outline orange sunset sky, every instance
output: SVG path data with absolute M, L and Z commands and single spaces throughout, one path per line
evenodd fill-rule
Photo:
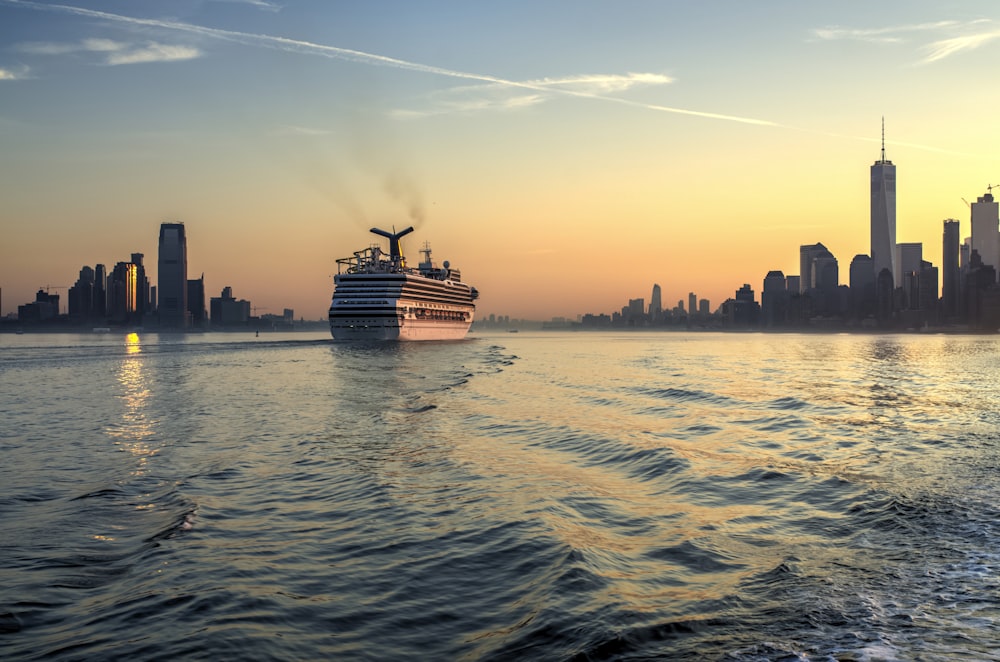
M 897 242 L 924 242 L 924 258 L 940 265 L 942 220 L 955 217 L 969 235 L 969 202 L 1000 181 L 1000 7 L 991 2 L 504 2 L 271 2 L 264 0 L 57 3 L 0 0 L 0 283 L 3 315 L 32 300 L 39 285 L 72 286 L 82 265 L 114 264 L 142 251 L 154 285 L 159 223 L 182 220 L 188 235 L 189 278 L 204 273 L 209 297 L 228 285 L 264 313 L 293 307 L 296 317 L 325 317 L 336 260 L 377 241 L 367 228 L 417 227 L 403 245 L 412 262 L 425 240 L 480 290 L 479 313 L 538 319 L 613 311 L 661 284 L 665 306 L 694 292 L 716 306 L 746 282 L 758 292 L 769 269 L 798 274 L 798 246 L 822 241 L 838 259 L 843 284 L 853 255 L 869 252 L 869 166 L 879 157 L 882 116 L 886 124 L 886 156 L 897 165 Z

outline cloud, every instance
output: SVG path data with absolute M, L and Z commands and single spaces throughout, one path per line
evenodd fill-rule
M 104 64 L 115 65 L 184 60 L 200 57 L 202 53 L 196 48 L 177 45 L 168 45 L 152 42 L 141 45 L 101 38 L 88 38 L 79 42 L 65 43 L 41 42 L 26 42 L 18 45 L 17 50 L 28 54 L 53 56 L 77 53 L 106 53 Z
M 957 25 L 956 21 L 947 20 L 943 21 L 916 24 L 907 24 L 877 28 L 847 28 L 836 26 L 814 29 L 812 34 L 822 40 L 848 40 L 865 41 L 879 43 L 900 43 L 906 40 L 902 37 L 907 33 L 922 32 L 940 30 Z
M 402 118 L 413 118 L 449 114 L 467 114 L 477 112 L 518 110 L 537 105 L 562 94 L 569 93 L 579 96 L 601 98 L 606 95 L 622 92 L 641 85 L 661 85 L 673 82 L 671 77 L 660 74 L 631 72 L 626 74 L 601 74 L 554 78 L 545 78 L 518 82 L 517 85 L 538 91 L 526 93 L 519 88 L 506 84 L 492 83 L 454 87 L 428 95 L 429 107 L 422 110 L 407 109 L 391 111 L 391 115 Z
M 127 44 L 107 39 L 91 38 L 93 39 L 85 39 L 82 43 L 85 50 L 97 52 L 108 52 L 119 51 L 127 48 Z
M 924 36 L 928 33 L 951 34 L 955 36 L 947 36 L 924 44 L 919 47 L 926 54 L 917 64 L 926 64 L 939 61 L 958 53 L 975 49 L 1000 38 L 1000 31 L 989 18 L 962 22 L 953 20 L 862 29 L 836 26 L 815 29 L 811 32 L 817 38 L 824 41 L 849 40 L 891 44 L 899 44 L 911 42 L 918 36 Z
M 252 46 L 269 48 L 288 52 L 314 55 L 381 67 L 388 67 L 452 78 L 477 81 L 511 88 L 536 92 L 557 92 L 564 95 L 618 103 L 649 110 L 765 126 L 779 126 L 775 122 L 726 114 L 643 103 L 570 87 L 546 84 L 545 80 L 521 82 L 509 80 L 492 75 L 454 70 L 371 53 L 271 35 L 240 32 L 168 20 L 139 18 L 67 5 L 46 4 L 29 0 L 0 0 L 1 3 L 39 10 L 66 13 L 121 24 L 159 28 Z M 636 80 L 642 80 L 649 74 L 641 74 Z M 593 80 L 589 89 L 593 90 Z
M 77 44 L 41 42 L 23 42 L 15 47 L 16 50 L 23 53 L 35 55 L 59 55 L 71 53 L 81 50 L 81 45 Z
M 107 64 L 112 65 L 175 61 L 193 59 L 201 56 L 201 52 L 195 48 L 160 44 L 152 42 L 142 48 L 132 48 L 115 52 L 108 57 Z
M 12 69 L 10 68 L 0 67 L 0 81 L 8 81 L 21 80 L 27 78 L 28 68 L 26 67 L 21 67 L 17 70 Z
M 283 7 L 275 3 L 264 0 L 213 0 L 216 2 L 220 2 L 236 4 L 245 4 L 253 6 L 257 8 L 269 11 L 276 12 L 280 11 Z
M 24 65 L 12 66 L 0 66 L 0 81 L 10 81 L 23 80 L 31 78 L 29 66 Z
M 955 37 L 934 42 L 924 47 L 927 55 L 922 62 L 929 63 L 938 61 L 963 51 L 972 50 L 1000 38 L 1000 30 L 993 30 L 977 34 Z
M 306 127 L 291 125 L 283 125 L 275 132 L 280 135 L 314 136 L 323 135 L 328 135 L 332 133 L 332 131 L 325 129 L 321 129 Z

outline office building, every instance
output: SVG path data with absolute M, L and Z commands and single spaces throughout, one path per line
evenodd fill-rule
M 186 328 L 189 324 L 187 300 L 187 259 L 185 226 L 181 223 L 163 223 L 160 228 L 158 262 L 158 278 L 159 318 L 161 326 L 167 328 Z
M 79 277 L 73 286 L 68 289 L 68 315 L 74 323 L 82 323 L 91 319 L 94 313 L 94 296 L 95 274 L 94 269 L 88 266 L 83 266 L 79 273 Z
M 895 262 L 896 228 L 896 168 L 885 156 L 884 123 L 883 119 L 881 158 L 871 166 L 871 196 L 870 219 L 871 256 L 873 263 L 873 270 L 877 279 L 882 269 L 888 269 L 889 273 L 895 277 L 897 273 Z
M 654 284 L 652 289 L 651 298 L 651 302 L 649 308 L 649 316 L 651 320 L 657 320 L 660 318 L 662 311 L 662 294 L 660 285 Z
M 871 257 L 862 253 L 854 257 L 849 267 L 850 311 L 853 317 L 861 319 L 874 315 L 876 300 L 875 276 Z
M 804 294 L 819 286 L 816 280 L 815 266 L 818 258 L 832 257 L 832 255 L 822 243 L 818 243 L 811 245 L 804 245 L 800 246 L 800 263 L 799 286 L 798 292 Z M 825 263 L 821 267 L 821 273 L 823 267 Z
M 132 253 L 130 257 L 132 264 L 136 265 L 136 313 L 140 321 L 146 313 L 151 312 L 150 295 L 150 284 L 147 278 L 143 262 L 144 257 L 144 253 Z
M 96 264 L 94 270 L 93 318 L 102 319 L 106 317 L 107 311 L 107 274 L 105 264 Z
M 943 287 L 942 296 L 942 311 L 945 316 L 952 317 L 958 314 L 959 309 L 961 276 L 960 271 L 960 238 L 959 221 L 952 219 L 946 219 L 944 223 L 943 241 L 942 272 Z
M 788 293 L 786 289 L 786 279 L 782 271 L 769 271 L 764 279 L 761 297 L 761 322 L 764 327 L 769 328 L 783 325 L 786 320 L 788 297 Z
M 187 281 L 187 308 L 192 327 L 203 327 L 207 325 L 208 321 L 208 313 L 206 309 L 204 274 L 202 274 L 200 278 Z
M 978 198 L 976 202 L 971 204 L 972 249 L 978 252 L 983 264 L 992 267 L 996 270 L 1000 270 L 1000 209 L 991 192 L 992 186 L 986 194 Z
M 902 288 L 904 295 L 904 308 L 917 309 L 918 287 L 918 281 L 923 261 L 921 243 L 901 243 L 896 245 L 895 260 L 895 267 L 897 271 L 893 274 L 893 279 L 896 289 Z
M 251 308 L 250 302 L 245 300 L 236 300 L 233 295 L 231 287 L 227 286 L 222 289 L 221 297 L 214 297 L 210 299 L 211 322 L 212 326 L 244 326 L 248 324 L 250 318 Z
M 107 315 L 108 321 L 117 324 L 128 324 L 137 322 L 138 280 L 138 266 L 130 262 L 119 262 L 115 266 L 108 281 L 108 304 Z

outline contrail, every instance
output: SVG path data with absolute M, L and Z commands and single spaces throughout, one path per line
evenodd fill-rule
M 106 12 L 66 5 L 44 4 L 28 0 L 0 0 L 5 4 L 21 6 L 37 10 L 61 12 L 113 22 L 178 31 L 251 46 L 261 46 L 289 52 L 313 54 L 376 66 L 389 67 L 448 77 L 485 82 L 509 87 L 611 102 L 649 110 L 764 126 L 782 126 L 772 121 L 644 103 L 618 98 L 510 80 L 488 75 L 453 70 L 360 51 L 270 35 L 256 34 L 208 27 L 175 21 L 137 18 Z

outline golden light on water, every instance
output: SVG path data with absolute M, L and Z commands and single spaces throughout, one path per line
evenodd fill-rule
M 130 333 L 125 336 L 126 352 L 129 355 L 141 353 L 141 345 L 139 336 L 135 331 Z
M 153 435 L 153 425 L 147 414 L 146 410 L 151 392 L 149 385 L 149 377 L 144 365 L 145 358 L 142 354 L 141 340 L 138 333 L 133 332 L 125 335 L 125 356 L 119 365 L 117 373 L 118 397 L 123 404 L 120 421 L 108 429 L 108 433 L 114 440 L 115 444 L 134 456 L 137 461 L 132 476 L 144 475 L 147 471 L 148 458 L 158 453 L 158 449 L 151 447 L 147 440 Z

